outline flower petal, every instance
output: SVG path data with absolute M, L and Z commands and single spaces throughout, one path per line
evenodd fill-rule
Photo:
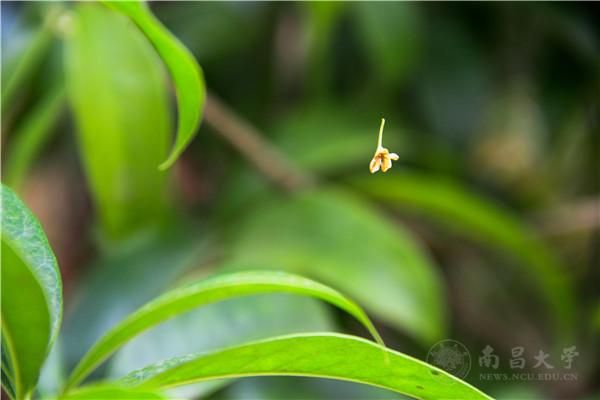
M 390 153 L 389 156 L 390 159 L 396 161 L 400 158 L 399 157 L 398 154 L 394 153 Z
M 391 159 L 387 156 L 385 156 L 382 161 L 382 165 L 381 167 L 383 172 L 385 172 L 388 170 L 392 167 L 392 163 Z
M 381 164 L 381 159 L 377 154 L 372 160 L 369 167 L 371 173 L 375 173 L 375 172 L 379 171 Z

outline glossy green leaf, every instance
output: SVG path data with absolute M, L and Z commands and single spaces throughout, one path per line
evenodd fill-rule
M 127 16 L 134 22 L 152 43 L 168 68 L 176 89 L 178 108 L 178 124 L 176 137 L 174 145 L 167 159 L 159 165 L 159 169 L 164 170 L 172 166 L 179 156 L 195 136 L 201 117 L 206 95 L 202 70 L 193 56 L 185 46 L 165 28 L 151 12 L 146 3 L 138 1 L 105 1 L 104 3 Z
M 10 189 L 2 184 L 1 220 L 2 238 L 1 242 L 2 252 L 2 348 L 2 383 L 6 390 L 18 399 L 26 397 L 35 386 L 43 363 L 59 330 L 62 316 L 62 285 L 59 270 L 53 253 L 38 221 Z
M 193 355 L 179 359 L 171 360 L 134 372 L 122 380 L 124 384 L 145 389 L 161 389 L 205 380 L 252 376 L 269 376 L 286 375 L 316 377 L 345 380 L 380 387 L 421 399 L 490 399 L 484 393 L 444 371 L 411 357 L 358 337 L 331 333 L 329 334 L 307 334 L 278 337 L 222 350 L 207 354 Z
M 15 140 L 10 142 L 5 169 L 5 182 L 12 187 L 18 189 L 42 148 L 48 141 L 55 125 L 64 108 L 65 102 L 65 93 L 63 85 L 60 84 L 48 93 L 31 111 L 26 117 L 21 126 L 13 133 Z
M 77 298 L 64 322 L 61 336 L 66 364 L 70 371 L 97 339 L 128 315 L 149 301 L 175 286 L 194 269 L 213 260 L 210 243 L 197 237 L 206 238 L 206 234 L 196 229 L 190 230 L 178 228 L 163 234 L 153 235 L 120 245 L 118 251 L 104 256 L 85 269 L 89 273 L 80 280 L 73 298 Z M 336 331 L 330 309 L 324 303 L 312 298 L 282 294 L 264 294 L 239 298 L 235 298 L 196 309 L 165 322 L 135 337 L 116 352 L 107 363 L 106 370 L 95 371 L 107 377 L 121 377 L 134 370 L 156 362 L 194 352 L 207 351 L 273 336 L 304 332 Z M 174 397 L 193 398 L 214 390 L 224 384 L 220 382 L 211 382 L 175 389 Z
M 65 42 L 65 59 L 68 93 L 75 117 L 82 160 L 104 232 L 111 239 L 119 239 L 148 226 L 155 224 L 163 218 L 165 203 L 166 174 L 158 172 L 155 167 L 166 156 L 169 141 L 170 119 L 167 84 L 161 61 L 142 33 L 125 17 L 95 3 L 78 3 L 73 12 L 69 35 Z
M 3 387 L 17 399 L 25 398 L 35 386 L 47 352 L 48 344 L 50 340 L 50 317 L 46 301 L 40 284 L 32 272 L 11 247 L 2 240 L 2 263 L 3 267 L 2 286 L 2 314 L 3 318 L 2 333 L 3 346 L 7 353 L 3 372 L 2 380 Z M 22 295 L 27 292 L 27 296 Z
M 430 343 L 443 336 L 445 325 L 444 289 L 427 253 L 402 226 L 387 221 L 362 201 L 341 190 L 305 192 L 294 199 L 275 199 L 267 201 L 247 218 L 237 223 L 230 250 L 231 256 L 225 263 L 232 269 L 259 268 L 281 269 L 291 272 L 305 274 L 339 289 L 351 296 L 376 316 L 411 334 L 425 343 Z
M 100 384 L 96 385 L 91 385 L 84 388 L 74 390 L 58 398 L 61 400 L 97 400 L 104 399 L 133 400 L 167 400 L 167 397 L 158 392 L 146 390 L 142 390 L 130 388 L 125 388 L 120 386 L 107 384 Z
M 255 295 L 231 299 L 206 306 L 178 316 L 157 326 L 137 336 L 121 348 L 109 361 L 107 378 L 120 378 L 133 371 L 164 360 L 192 353 L 207 352 L 273 336 L 307 332 L 331 332 L 336 331 L 332 314 L 325 304 L 313 298 L 276 293 Z M 191 398 L 198 398 L 230 383 L 226 380 L 206 382 L 170 390 L 169 394 L 174 397 Z
M 283 292 L 301 294 L 315 297 L 331 303 L 348 312 L 360 321 L 379 342 L 382 342 L 377 332 L 364 312 L 353 302 L 331 288 L 302 277 L 285 273 L 262 271 L 243 272 L 221 275 L 194 283 L 171 291 L 150 302 L 118 324 L 97 342 L 83 358 L 73 372 L 67 382 L 67 389 L 78 383 L 89 374 L 92 370 L 126 342 L 140 333 L 166 320 L 202 305 L 240 296 L 263 293 Z
M 354 186 L 379 200 L 422 215 L 482 245 L 505 252 L 520 262 L 525 267 L 524 272 L 530 276 L 532 280 L 538 283 L 539 292 L 547 303 L 555 312 L 551 314 L 555 320 L 557 327 L 564 332 L 571 331 L 574 312 L 574 295 L 569 278 L 564 267 L 555 255 L 542 240 L 515 216 L 501 206 L 472 192 L 456 183 L 423 174 L 396 171 L 393 175 L 380 176 L 370 176 L 350 181 Z

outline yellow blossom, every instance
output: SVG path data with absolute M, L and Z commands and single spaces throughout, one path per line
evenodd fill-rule
M 381 168 L 382 171 L 385 172 L 392 167 L 392 160 L 396 161 L 400 157 L 395 153 L 390 153 L 388 149 L 382 146 L 382 136 L 385 123 L 385 119 L 382 118 L 379 134 L 378 142 L 376 151 L 372 160 L 369 167 L 372 174 L 376 172 Z

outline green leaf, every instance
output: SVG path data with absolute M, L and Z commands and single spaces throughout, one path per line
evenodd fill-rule
M 171 291 L 150 302 L 124 320 L 112 329 L 93 346 L 76 367 L 67 381 L 66 388 L 73 387 L 89 374 L 92 370 L 126 342 L 141 332 L 175 316 L 191 310 L 199 306 L 235 297 L 253 294 L 280 292 L 293 293 L 312 296 L 331 303 L 348 312 L 360 321 L 379 342 L 381 342 L 379 335 L 364 312 L 353 302 L 334 290 L 318 283 L 299 276 L 283 273 L 263 271 L 254 272 L 250 271 L 221 275 L 194 283 Z
M 65 62 L 69 97 L 74 113 L 82 159 L 104 233 L 111 239 L 119 239 L 161 221 L 166 207 L 166 174 L 158 172 L 155 167 L 167 154 L 169 144 L 170 118 L 166 77 L 160 60 L 144 36 L 127 18 L 100 5 L 92 3 L 80 3 L 75 5 L 69 34 L 65 42 Z
M 125 241 L 112 248 L 110 254 L 104 254 L 84 268 L 87 273 L 79 280 L 74 296 L 78 299 L 74 303 L 64 322 L 60 337 L 62 342 L 69 345 L 63 347 L 66 368 L 70 371 L 93 344 L 106 332 L 129 314 L 174 286 L 180 276 L 192 267 L 205 262 L 205 257 L 211 257 L 210 249 L 205 242 L 197 239 L 203 231 L 182 228 L 178 223 L 181 229 L 147 232 L 143 235 Z
M 362 201 L 341 190 L 322 190 L 304 193 L 290 200 L 277 198 L 264 204 L 245 219 L 237 223 L 230 250 L 231 256 L 225 263 L 230 269 L 257 268 L 280 269 L 313 277 L 339 289 L 351 296 L 376 316 L 411 334 L 424 343 L 430 343 L 442 337 L 445 329 L 444 289 L 428 254 L 402 226 L 388 222 Z
M 552 315 L 559 330 L 566 334 L 572 329 L 574 312 L 574 295 L 570 279 L 563 265 L 547 245 L 527 226 L 520 221 L 512 213 L 501 206 L 472 192 L 456 183 L 424 174 L 395 171 L 392 175 L 359 178 L 349 181 L 353 186 L 382 201 L 419 214 L 481 245 L 507 253 L 526 267 L 524 271 L 538 286 L 539 292 L 545 301 L 554 311 Z
M 72 294 L 77 300 L 64 322 L 60 337 L 63 346 L 66 363 L 70 371 L 97 339 L 129 314 L 148 302 L 194 274 L 190 269 L 210 263 L 214 256 L 204 231 L 195 229 L 181 229 L 181 223 L 176 223 L 179 228 L 163 233 L 120 245 L 117 253 L 105 256 L 85 268 L 88 273 L 78 284 L 77 292 Z M 263 294 L 231 299 L 194 310 L 171 319 L 139 335 L 120 348 L 108 362 L 105 370 L 98 370 L 94 375 L 103 374 L 107 377 L 122 377 L 131 371 L 159 361 L 195 352 L 207 351 L 273 336 L 304 332 L 336 331 L 330 309 L 324 303 L 312 298 L 282 294 Z M 195 398 L 215 390 L 223 382 L 210 382 L 177 389 L 172 397 Z
M 7 335 L 5 330 L 3 328 L 2 334 L 0 339 L 2 348 L 1 355 L 2 359 L 1 370 L 1 378 L 2 388 L 8 395 L 10 399 L 17 399 L 15 372 L 14 373 L 13 359 L 12 361 L 13 355 L 9 352 L 14 350 L 9 349 L 9 345 L 7 341 Z
M 18 399 L 26 397 L 35 386 L 43 363 L 58 333 L 62 316 L 62 284 L 56 260 L 39 223 L 27 208 L 9 188 L 2 185 L 1 219 L 2 275 L 1 287 L 2 311 L 2 383 L 6 390 Z
M 166 160 L 160 164 L 159 169 L 164 170 L 172 166 L 175 161 L 195 136 L 200 120 L 205 101 L 206 93 L 202 70 L 193 56 L 185 46 L 165 28 L 151 12 L 146 3 L 136 1 L 118 2 L 106 1 L 105 4 L 129 17 L 140 29 L 152 43 L 169 70 L 176 89 L 179 114 L 176 139 L 170 154 Z
M 109 362 L 107 377 L 120 378 L 135 370 L 170 358 L 183 356 L 190 353 L 206 352 L 269 337 L 295 333 L 310 332 L 336 331 L 331 312 L 323 303 L 311 298 L 281 294 L 262 294 L 239 298 L 235 298 L 206 306 L 176 317 L 136 337 L 120 349 Z M 175 389 L 173 396 L 185 398 L 199 398 L 229 383 L 229 381 L 213 381 Z
M 131 400 L 167 400 L 167 397 L 157 392 L 130 388 L 125 388 L 120 386 L 105 384 L 100 384 L 96 385 L 92 385 L 82 388 L 74 390 L 60 397 L 60 400 L 91 400 L 108 399 Z
M 2 311 L 3 323 L 2 327 L 3 345 L 7 352 L 6 366 L 3 365 L 3 386 L 17 399 L 25 398 L 35 386 L 47 352 L 47 348 L 50 341 L 50 317 L 45 298 L 39 282 L 23 261 L 6 242 L 2 240 L 2 263 L 3 267 L 2 286 Z
M 18 189 L 42 148 L 48 141 L 55 125 L 63 110 L 65 102 L 65 93 L 63 85 L 59 84 L 56 88 L 54 88 L 33 108 L 17 131 L 14 134 L 15 140 L 10 142 L 9 146 L 10 150 L 7 154 L 7 158 L 5 170 L 5 182 L 12 187 Z
M 193 355 L 179 359 L 171 360 L 134 372 L 122 380 L 123 384 L 144 389 L 162 389 L 206 380 L 253 376 L 269 376 L 286 375 L 316 377 L 345 380 L 380 387 L 421 399 L 491 399 L 484 393 L 444 371 L 411 357 L 358 337 L 330 333 L 332 334 L 307 334 L 278 337 L 222 350 L 207 354 Z

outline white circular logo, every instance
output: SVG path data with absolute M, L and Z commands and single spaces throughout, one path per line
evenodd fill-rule
M 451 374 L 460 378 L 465 378 L 469 373 L 471 366 L 471 359 L 470 354 L 466 347 L 461 343 L 457 341 L 449 339 L 445 339 L 438 342 L 431 347 L 427 355 L 426 361 L 431 364 Z

